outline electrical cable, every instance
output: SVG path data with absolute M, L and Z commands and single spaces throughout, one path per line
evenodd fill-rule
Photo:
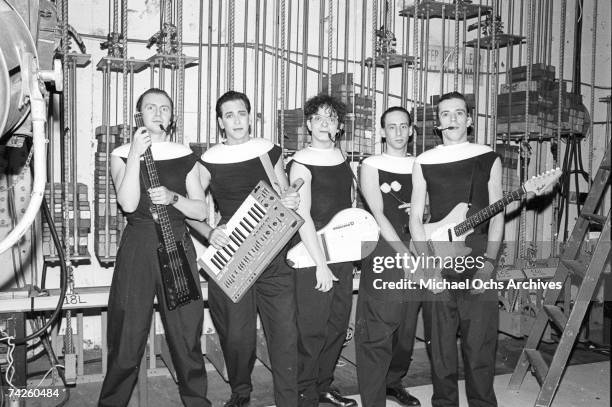
M 60 293 L 57 305 L 52 315 L 40 329 L 22 339 L 15 340 L 15 345 L 21 345 L 33 339 L 38 337 L 47 332 L 47 330 L 57 318 L 61 312 L 67 287 L 67 271 L 63 249 L 60 242 L 47 202 L 46 198 L 43 198 L 41 206 L 43 210 L 43 213 L 51 231 L 52 238 L 57 250 L 61 272 L 60 273 Z

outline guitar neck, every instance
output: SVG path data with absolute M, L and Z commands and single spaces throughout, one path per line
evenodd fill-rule
M 167 210 L 166 205 L 160 205 L 152 204 L 151 209 L 156 218 L 163 243 L 167 251 L 171 251 L 176 250 L 176 243 L 172 229 L 171 224 Z M 148 177 L 150 188 L 155 188 L 161 186 L 156 165 L 152 153 L 150 146 L 143 155 Z M 138 127 L 142 127 L 143 125 L 142 118 L 135 114 L 135 122 Z
M 521 198 L 526 193 L 522 185 L 520 188 L 508 194 L 501 199 L 479 211 L 454 227 L 455 236 L 460 236 L 466 233 L 473 228 L 489 219 L 501 211 L 512 202 Z

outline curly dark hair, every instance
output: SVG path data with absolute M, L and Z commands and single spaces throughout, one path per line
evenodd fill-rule
M 327 94 L 322 93 L 315 96 L 307 100 L 304 106 L 304 116 L 305 120 L 309 119 L 318 112 L 319 108 L 324 107 L 328 107 L 337 115 L 339 123 L 343 123 L 346 112 L 346 105 L 339 100 Z

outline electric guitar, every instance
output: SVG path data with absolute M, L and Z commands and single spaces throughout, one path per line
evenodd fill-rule
M 157 250 L 162 282 L 167 308 L 171 310 L 201 298 L 199 287 L 192 275 L 190 264 L 186 255 L 183 242 L 175 239 L 168 213 L 165 205 L 152 204 L 150 208 L 161 243 Z M 152 154 L 150 146 L 143 155 L 148 177 L 149 187 L 153 188 L 161 186 L 159 181 L 157 169 Z M 141 112 L 134 115 L 136 127 L 143 127 L 144 125 Z
M 450 255 L 451 257 L 464 256 L 470 253 L 471 249 L 465 246 L 464 242 L 467 236 L 472 233 L 475 227 L 489 219 L 501 211 L 513 201 L 521 199 L 525 194 L 542 195 L 550 191 L 562 174 L 561 168 L 557 168 L 533 177 L 524 183 L 521 187 L 466 219 L 468 208 L 468 203 L 460 203 L 443 219 L 437 222 L 424 224 L 425 234 L 428 245 L 432 248 L 436 256 Z M 412 240 L 409 247 L 413 253 L 418 253 Z M 452 245 L 452 253 L 447 252 Z
M 369 255 L 376 248 L 379 237 L 379 227 L 373 216 L 365 210 L 357 208 L 349 208 L 340 211 L 330 220 L 328 224 L 317 232 L 317 237 L 324 254 L 327 264 L 359 260 Z M 315 266 L 315 263 L 302 241 L 288 251 L 287 262 L 292 268 L 302 268 Z

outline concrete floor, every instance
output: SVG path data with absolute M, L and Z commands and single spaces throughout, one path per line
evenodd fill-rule
M 572 355 L 571 364 L 564 376 L 553 404 L 554 407 L 586 406 L 610 406 L 610 392 L 609 388 L 610 374 L 609 354 L 603 355 L 590 349 L 583 344 L 579 344 Z M 500 407 L 525 407 L 532 406 L 539 389 L 534 377 L 530 374 L 527 375 L 519 392 L 507 390 L 507 383 L 522 349 L 525 340 L 508 338 L 499 341 L 497 354 L 495 387 Z M 427 356 L 422 343 L 417 343 L 409 373 L 404 379 L 404 384 L 410 392 L 420 399 L 423 406 L 429 406 L 432 390 Z M 165 369 L 158 369 L 163 375 L 148 378 L 148 398 L 147 407 L 181 407 L 176 385 L 169 375 L 164 374 Z M 273 406 L 272 381 L 270 372 L 263 365 L 257 364 L 252 376 L 254 388 L 250 407 Z M 95 406 L 101 385 L 99 382 L 81 383 L 70 389 L 70 399 L 66 406 L 83 407 Z M 335 383 L 345 395 L 358 394 L 355 366 L 341 358 L 337 368 Z M 209 387 L 208 395 L 215 407 L 222 406 L 230 394 L 229 386 L 207 362 Z M 50 400 L 39 398 L 30 400 L 26 403 L 27 407 L 39 407 L 56 406 L 60 399 Z M 45 358 L 39 358 L 37 366 L 29 366 L 29 372 L 43 371 L 47 369 Z M 86 370 L 97 371 L 99 367 L 99 358 L 93 358 L 86 365 Z M 542 349 L 545 359 L 549 361 L 555 345 L 545 345 Z M 462 402 L 461 406 L 467 406 L 463 382 L 461 380 L 460 387 Z M 36 385 L 42 376 L 35 375 L 29 380 Z M 389 400 L 387 406 L 398 406 Z M 130 407 L 137 407 L 138 403 L 131 403 Z

